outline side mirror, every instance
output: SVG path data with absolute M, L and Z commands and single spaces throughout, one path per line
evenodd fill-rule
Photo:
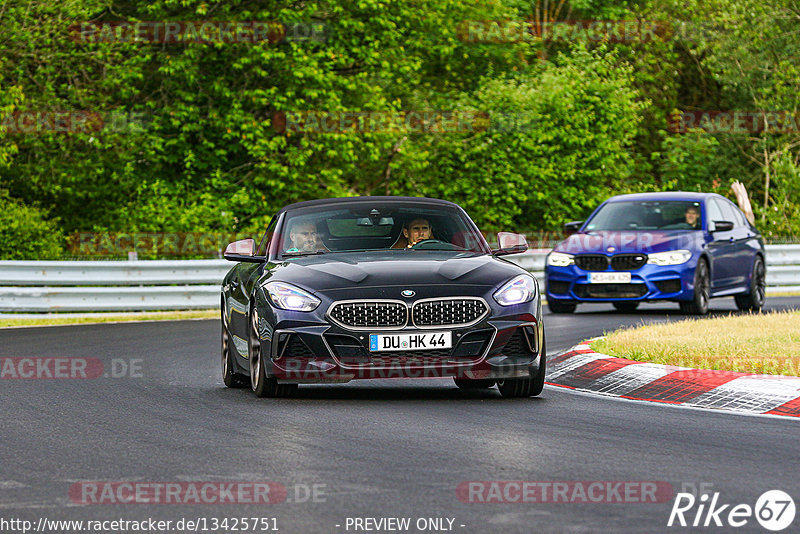
M 733 230 L 734 226 L 734 223 L 729 221 L 713 221 L 714 228 L 713 226 L 712 232 L 724 232 Z
M 230 243 L 226 248 L 223 255 L 226 260 L 233 261 L 256 262 L 260 263 L 262 259 L 259 257 L 255 256 L 255 239 L 245 239 Z
M 497 234 L 498 240 L 498 249 L 492 251 L 492 254 L 496 256 L 523 253 L 528 250 L 528 244 L 524 235 L 508 232 L 500 232 Z
M 565 232 L 568 236 L 578 232 L 585 221 L 573 221 L 565 224 L 564 226 Z

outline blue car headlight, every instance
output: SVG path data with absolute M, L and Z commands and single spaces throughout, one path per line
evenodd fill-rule
M 536 283 L 530 275 L 519 275 L 505 284 L 497 291 L 492 295 L 497 303 L 503 306 L 509 306 L 524 303 L 533 299 L 536 295 Z
M 676 250 L 672 251 L 649 254 L 648 257 L 647 263 L 660 266 L 666 266 L 679 265 L 688 262 L 692 255 L 691 251 L 687 250 Z
M 574 256 L 570 254 L 561 253 L 557 252 L 551 252 L 546 259 L 546 264 L 549 266 L 562 267 L 566 267 L 574 264 Z
M 268 282 L 262 286 L 269 297 L 271 302 L 275 307 L 286 310 L 308 312 L 312 311 L 318 307 L 321 301 L 309 293 L 297 287 L 287 283 L 281 282 Z

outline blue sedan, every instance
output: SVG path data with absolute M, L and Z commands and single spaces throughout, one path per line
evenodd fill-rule
M 612 197 L 599 206 L 586 221 L 567 223 L 566 230 L 574 233 L 557 245 L 547 257 L 545 271 L 548 306 L 552 313 L 572 313 L 580 302 L 611 302 L 619 311 L 632 312 L 643 301 L 677 301 L 685 314 L 707 314 L 710 298 L 734 296 L 738 309 L 757 311 L 762 308 L 765 298 L 765 257 L 763 239 L 735 204 L 717 194 L 675 192 L 632 194 Z

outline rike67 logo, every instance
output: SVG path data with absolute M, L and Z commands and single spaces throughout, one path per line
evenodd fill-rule
M 771 531 L 781 531 L 791 525 L 795 517 L 796 510 L 794 501 L 787 493 L 780 490 L 771 490 L 763 493 L 752 507 L 748 504 L 724 504 L 720 502 L 720 492 L 715 492 L 710 496 L 706 494 L 701 495 L 697 499 L 692 493 L 678 493 L 671 511 L 667 526 L 696 527 L 700 526 L 705 527 L 713 526 L 738 528 L 746 525 L 754 518 L 764 528 Z

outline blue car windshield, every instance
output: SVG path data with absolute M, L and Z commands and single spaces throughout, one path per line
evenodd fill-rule
M 676 201 L 672 200 L 664 201 L 625 201 L 611 202 L 604 204 L 588 222 L 583 231 L 642 231 L 665 230 L 698 230 L 702 229 L 701 208 L 700 202 L 694 201 Z

